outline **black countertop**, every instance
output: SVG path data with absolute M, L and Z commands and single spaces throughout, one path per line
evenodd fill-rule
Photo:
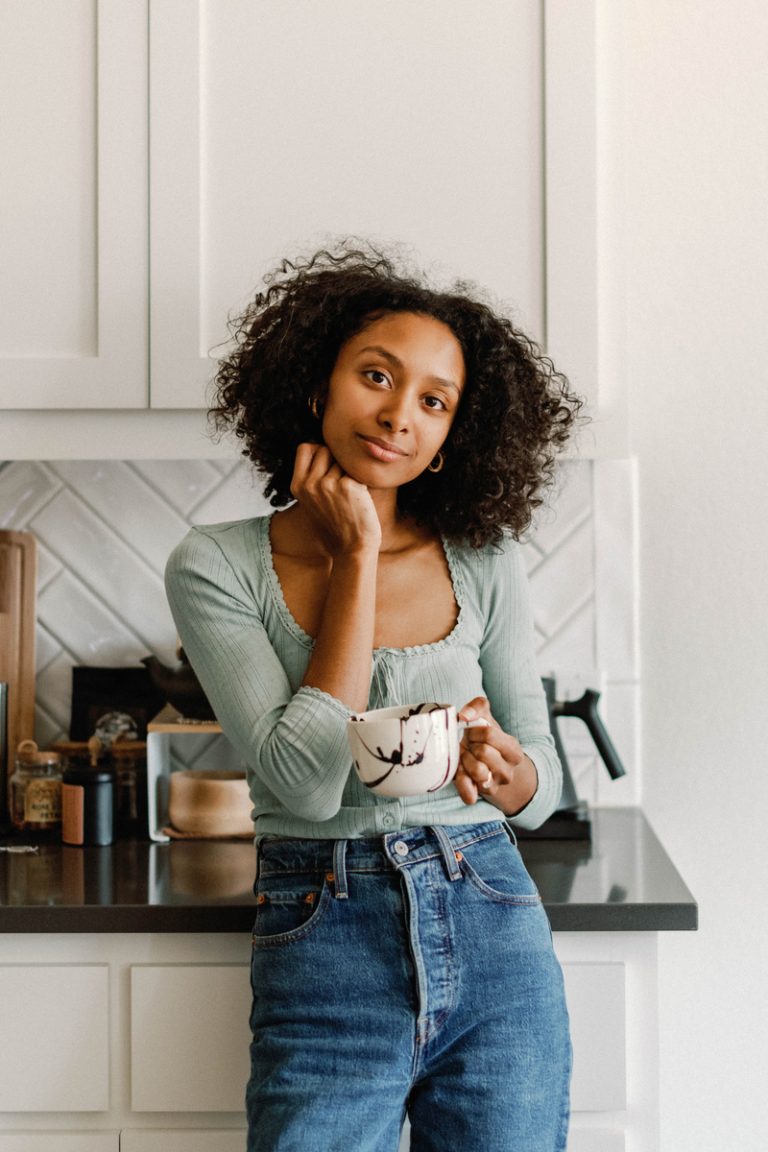
M 164 844 L 127 840 L 107 847 L 72 847 L 59 844 L 42 844 L 34 855 L 0 851 L 0 932 L 25 933 L 250 932 L 253 923 L 255 850 L 251 842 L 175 842 Z M 697 904 L 639 808 L 618 808 L 592 811 L 592 842 L 520 839 L 521 852 L 542 896 L 553 931 L 639 931 L 688 930 L 697 928 Z M 17 846 L 25 842 L 23 838 L 5 839 L 5 845 Z

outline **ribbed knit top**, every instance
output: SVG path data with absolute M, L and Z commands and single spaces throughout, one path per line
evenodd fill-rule
M 268 516 L 192 529 L 170 556 L 166 570 L 166 590 L 182 644 L 225 733 L 246 764 L 257 837 L 268 835 L 322 838 L 349 838 L 375 835 L 416 826 L 481 822 L 500 818 L 498 809 L 485 799 L 467 807 L 452 784 L 437 793 L 397 799 L 380 798 L 361 784 L 354 771 L 345 728 L 352 711 L 329 693 L 302 685 L 313 642 L 290 614 L 273 565 Z M 480 694 L 487 697 L 497 723 L 517 738 L 538 769 L 538 789 L 532 801 L 511 823 L 534 829 L 555 809 L 561 792 L 561 771 L 550 733 L 545 698 L 535 662 L 527 580 L 519 546 L 509 539 L 499 547 L 476 549 L 443 542 L 459 613 L 451 633 L 438 642 L 403 648 L 379 648 L 374 651 L 369 708 L 433 701 L 461 707 Z

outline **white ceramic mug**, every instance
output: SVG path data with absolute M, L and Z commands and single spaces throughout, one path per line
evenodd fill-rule
M 435 792 L 449 783 L 455 775 L 459 764 L 461 736 L 467 727 L 485 726 L 488 721 L 481 719 L 468 722 L 458 721 L 456 707 L 434 703 L 423 703 L 418 705 L 384 708 L 358 714 L 348 721 L 347 732 L 356 771 L 361 782 L 378 795 L 393 797 L 409 796 Z

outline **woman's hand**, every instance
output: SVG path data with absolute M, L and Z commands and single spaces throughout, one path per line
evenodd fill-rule
M 378 553 L 381 543 L 381 527 L 374 503 L 368 488 L 344 473 L 325 446 L 314 443 L 303 443 L 298 446 L 291 486 L 291 493 L 312 521 L 324 546 L 332 557 L 373 549 Z
M 515 738 L 503 731 L 493 718 L 486 697 L 476 697 L 462 708 L 458 715 L 459 720 L 468 721 L 480 718 L 487 720 L 487 725 L 466 729 L 461 746 L 461 759 L 454 783 L 463 801 L 470 806 L 481 797 L 497 806 L 507 815 L 514 815 L 528 804 L 536 792 L 538 779 L 535 767 Z

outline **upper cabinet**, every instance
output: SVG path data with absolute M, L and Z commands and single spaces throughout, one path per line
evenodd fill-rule
M 620 451 L 624 442 L 616 389 L 600 381 L 600 334 L 595 0 L 449 0 L 442 4 L 404 0 L 194 0 L 26 0 L 0 9 L 0 37 L 11 65 L 0 72 L 4 117 L 2 191 L 8 205 L 0 278 L 8 304 L 0 316 L 1 404 L 15 421 L 0 438 L 0 459 L 28 433 L 24 455 L 51 456 L 51 429 L 42 410 L 78 410 L 79 418 L 58 455 L 214 455 L 203 418 L 215 359 L 228 339 L 228 318 L 238 314 L 274 265 L 349 235 L 400 246 L 441 283 L 461 277 L 482 284 L 549 352 L 589 401 L 595 419 L 586 452 Z M 108 418 L 97 410 L 134 409 Z
M 150 5 L 152 405 L 181 408 L 200 404 L 213 355 L 227 336 L 227 318 L 252 296 L 264 274 L 282 259 L 314 250 L 336 236 L 355 235 L 403 245 L 438 273 L 474 278 L 514 304 L 523 325 L 543 335 L 543 279 L 542 34 L 539 4 L 533 0 L 435 3 L 363 0 L 201 0 L 158 0 Z
M 0 404 L 7 409 L 145 408 L 148 398 L 147 349 L 148 266 L 147 149 L 147 4 L 139 0 L 16 0 L 0 5 L 0 156 L 0 252 Z

